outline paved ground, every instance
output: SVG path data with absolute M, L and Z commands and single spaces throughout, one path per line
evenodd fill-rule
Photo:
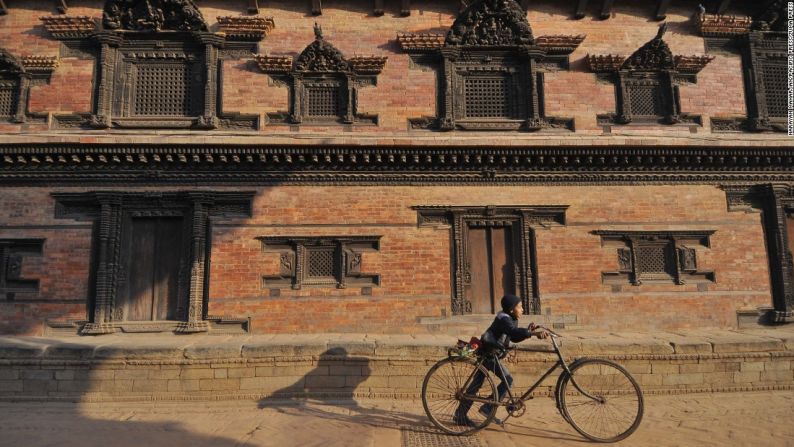
M 64 403 L 0 403 L 0 447 L 80 446 L 147 447 L 169 446 L 212 447 L 234 446 L 411 447 L 405 442 L 411 435 L 400 430 L 406 426 L 415 433 L 431 432 L 418 401 L 266 401 L 261 403 L 244 401 L 217 402 L 117 403 L 68 404 Z M 646 396 L 646 415 L 638 431 L 619 445 L 628 446 L 794 446 L 794 391 Z M 426 446 L 450 447 L 461 446 L 580 446 L 588 444 L 557 414 L 552 399 L 542 398 L 530 402 L 530 413 L 518 420 L 512 419 L 504 429 L 497 426 L 489 427 L 475 439 L 439 438 Z

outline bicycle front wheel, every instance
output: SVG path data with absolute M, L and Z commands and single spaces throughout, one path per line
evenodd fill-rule
M 584 359 L 572 365 L 570 375 L 566 373 L 562 380 L 557 397 L 558 403 L 565 419 L 581 434 L 591 440 L 598 442 L 616 442 L 629 436 L 637 429 L 643 416 L 644 404 L 642 392 L 636 380 L 621 366 L 611 361 L 600 359 Z
M 498 406 L 492 405 L 489 411 L 480 411 L 487 402 L 492 401 L 495 405 L 496 388 L 486 369 L 469 359 L 449 358 L 436 363 L 429 371 L 425 377 L 422 388 L 422 399 L 425 412 L 434 425 L 446 433 L 454 435 L 468 435 L 480 430 L 488 425 L 494 418 Z M 479 377 L 483 382 L 477 391 L 470 384 Z

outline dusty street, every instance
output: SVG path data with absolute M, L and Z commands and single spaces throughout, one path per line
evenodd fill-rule
M 44 403 L 0 403 L 0 445 L 9 447 L 74 446 L 152 447 L 163 446 L 302 446 L 344 447 L 351 446 L 405 447 L 414 446 L 527 446 L 531 445 L 580 446 L 588 444 L 557 414 L 552 399 L 542 398 L 530 402 L 528 414 L 517 420 L 513 419 L 505 427 L 491 426 L 474 439 L 436 438 L 428 424 L 418 401 L 311 401 L 298 403 L 281 401 L 249 402 L 92 403 L 88 404 Z M 619 444 L 632 446 L 794 446 L 794 391 L 646 396 L 646 415 L 636 434 Z

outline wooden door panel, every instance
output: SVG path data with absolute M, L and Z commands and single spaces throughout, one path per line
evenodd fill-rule
M 506 294 L 515 294 L 514 270 L 513 265 L 511 227 L 498 227 L 494 228 L 490 228 L 491 238 L 491 248 L 492 292 L 495 301 L 500 299 Z
M 132 219 L 130 233 L 130 244 L 128 254 L 128 285 L 127 309 L 125 313 L 126 320 L 133 321 L 151 320 L 154 297 L 152 286 L 153 264 L 155 257 L 155 250 L 157 219 Z
M 181 255 L 181 231 L 182 221 L 178 218 L 165 218 L 159 220 L 157 229 L 156 248 L 157 255 L 155 264 L 153 289 L 154 303 L 153 320 L 172 320 L 177 319 L 176 312 L 177 308 L 179 267 Z
M 492 297 L 491 286 L 488 237 L 486 228 L 470 228 L 468 232 L 468 259 L 470 264 L 471 282 L 468 299 L 472 304 L 472 313 L 492 313 Z

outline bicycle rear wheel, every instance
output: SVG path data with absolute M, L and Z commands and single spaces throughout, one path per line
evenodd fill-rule
M 566 373 L 562 379 L 557 396 L 558 404 L 566 420 L 581 434 L 591 440 L 598 442 L 616 442 L 629 436 L 637 429 L 643 416 L 644 404 L 642 392 L 636 380 L 621 366 L 611 361 L 599 359 L 585 359 L 572 364 L 570 376 Z
M 465 398 L 466 392 L 463 386 L 470 382 L 476 374 L 484 374 L 484 379 L 481 388 L 469 395 L 479 399 L 495 402 L 496 388 L 486 369 L 469 359 L 449 358 L 438 362 L 429 371 L 425 377 L 422 388 L 422 399 L 425 412 L 434 425 L 446 433 L 454 435 L 467 435 L 475 433 L 488 425 L 493 419 L 496 413 L 497 406 L 493 404 L 490 411 L 485 415 L 479 411 L 485 403 Z

